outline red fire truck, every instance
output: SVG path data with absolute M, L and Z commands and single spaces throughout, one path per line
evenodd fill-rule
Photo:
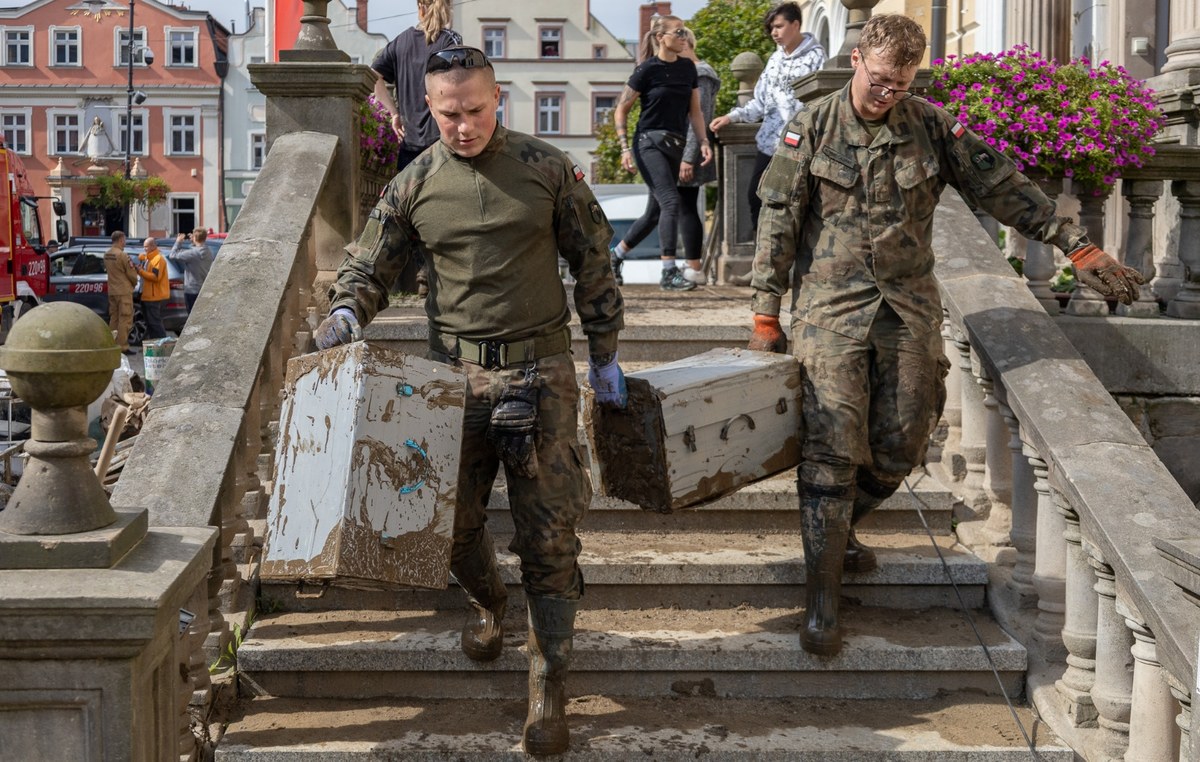
M 8 148 L 0 135 L 0 302 L 15 320 L 23 310 L 40 304 L 47 293 L 49 284 L 48 262 L 36 196 L 19 156 Z M 68 231 L 65 220 L 61 219 L 66 210 L 62 200 L 53 199 L 54 211 L 60 218 L 57 231 L 59 240 L 66 241 Z M 6 309 L 11 303 L 13 310 Z

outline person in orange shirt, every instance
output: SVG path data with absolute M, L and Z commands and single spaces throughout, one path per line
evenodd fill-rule
M 169 276 L 166 262 L 154 238 L 146 238 L 143 244 L 144 252 L 138 256 L 140 265 L 135 268 L 143 280 L 141 299 L 142 308 L 147 324 L 147 338 L 152 339 L 166 338 L 167 334 L 163 324 L 163 311 L 170 294 Z

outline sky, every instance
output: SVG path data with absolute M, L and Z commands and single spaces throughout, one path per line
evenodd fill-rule
M 416 0 L 373 0 L 369 5 L 369 31 L 393 36 L 416 22 Z M 638 8 L 645 0 L 591 0 L 591 12 L 619 39 L 634 39 L 637 34 Z M 207 10 L 221 23 L 227 27 L 234 20 L 237 33 L 244 32 L 246 27 L 245 14 L 246 2 L 242 0 L 181 0 L 193 10 Z M 697 10 L 706 4 L 708 0 L 672 0 L 672 13 L 687 20 Z M 264 6 L 264 0 L 251 0 L 250 6 Z M 456 5 L 470 0 L 454 0 Z

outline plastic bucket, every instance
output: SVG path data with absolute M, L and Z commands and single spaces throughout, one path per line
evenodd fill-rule
M 159 381 L 162 377 L 169 359 L 177 340 L 173 338 L 164 338 L 144 343 L 144 370 L 146 390 L 147 394 L 153 394 Z

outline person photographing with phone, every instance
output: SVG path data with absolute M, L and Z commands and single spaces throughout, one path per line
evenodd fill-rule
M 190 236 L 182 233 L 177 235 L 172 250 L 165 256 L 184 270 L 184 291 L 187 314 L 191 312 L 214 260 L 215 256 L 207 244 L 207 230 L 197 227 Z

